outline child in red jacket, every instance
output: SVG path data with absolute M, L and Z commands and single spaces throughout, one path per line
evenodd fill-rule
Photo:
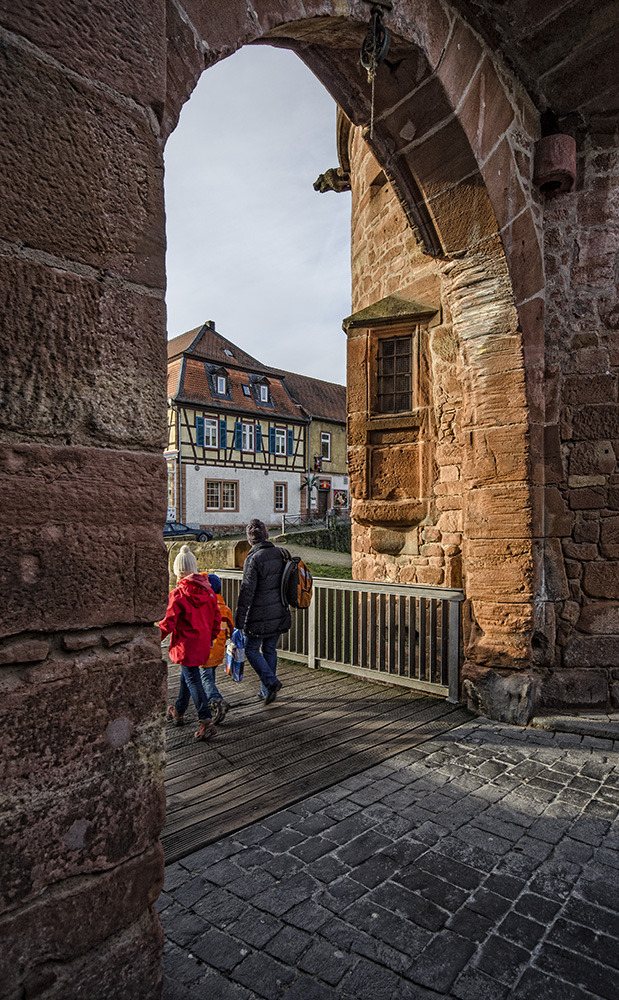
M 216 685 L 215 676 L 216 667 L 223 663 L 225 657 L 226 641 L 232 634 L 234 627 L 232 612 L 225 603 L 221 593 L 221 579 L 215 574 L 209 574 L 208 578 L 217 599 L 221 617 L 221 625 L 219 633 L 213 643 L 208 659 L 201 668 L 200 672 L 203 685 L 215 723 L 223 722 L 226 713 L 230 706 L 223 698 Z
M 207 699 L 200 677 L 200 666 L 207 660 L 213 642 L 220 630 L 221 618 L 216 597 L 206 576 L 199 574 L 195 557 L 187 545 L 183 545 L 174 562 L 173 570 L 180 584 L 170 593 L 167 611 L 159 625 L 163 638 L 171 633 L 169 653 L 170 659 L 181 666 L 181 675 L 179 693 L 174 707 L 170 706 L 167 712 L 169 721 L 179 726 L 184 724 L 184 715 L 191 697 L 196 707 L 200 726 L 195 734 L 195 740 L 206 740 L 216 735 Z

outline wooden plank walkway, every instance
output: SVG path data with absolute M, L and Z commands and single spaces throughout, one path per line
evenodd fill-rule
M 218 737 L 207 743 L 198 743 L 192 738 L 198 722 L 192 703 L 187 713 L 187 723 L 183 728 L 167 727 L 167 820 L 162 837 L 167 864 L 260 819 L 467 721 L 472 716 L 460 706 L 450 705 L 442 699 L 386 684 L 372 682 L 329 670 L 315 669 L 279 660 L 278 673 L 284 685 L 274 704 L 266 706 L 257 697 L 259 681 L 247 663 L 244 682 L 235 685 L 220 667 L 217 672 L 217 686 L 231 706 L 224 723 L 218 727 Z M 179 669 L 171 663 L 169 673 L 169 697 L 172 704 L 178 691 Z

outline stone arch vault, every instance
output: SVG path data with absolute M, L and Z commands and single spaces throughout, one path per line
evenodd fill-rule
M 28 1 L 0 5 L 2 231 L 0 237 L 3 337 L 2 478 L 5 518 L 0 676 L 4 736 L 2 761 L 4 845 L 0 921 L 4 942 L 1 975 L 8 997 L 155 997 L 159 991 L 161 934 L 154 908 L 164 866 L 158 839 L 164 817 L 161 715 L 164 673 L 153 623 L 165 602 L 166 572 L 161 536 L 165 499 L 165 363 L 163 145 L 202 70 L 244 44 L 261 43 L 290 47 L 313 69 L 357 127 L 368 122 L 368 90 L 357 60 L 370 9 L 364 0 L 154 0 L 96 5 Z M 619 25 L 612 11 L 591 21 L 584 3 L 556 4 L 551 46 L 527 0 L 514 0 L 507 14 L 486 1 L 397 0 L 388 16 L 394 43 L 378 87 L 375 137 L 370 144 L 428 261 L 440 262 L 445 297 L 477 408 L 470 434 L 503 426 L 508 389 L 516 473 L 468 478 L 480 501 L 496 490 L 493 519 L 472 502 L 464 557 L 472 606 L 470 684 L 481 708 L 507 666 L 501 635 L 525 635 L 517 660 L 528 680 L 513 692 L 517 713 L 530 702 L 535 667 L 557 701 L 578 688 L 591 703 L 610 698 L 619 645 L 614 441 L 619 438 L 617 397 L 616 202 L 618 105 L 613 56 Z M 581 180 L 572 197 L 544 204 L 531 179 L 541 112 L 551 106 L 554 122 L 576 137 Z M 522 568 L 512 597 L 494 603 L 482 589 L 494 557 L 499 573 L 506 559 Z M 353 308 L 368 306 L 380 290 L 380 280 L 353 289 Z M 505 345 L 502 385 L 495 383 L 497 351 L 486 349 L 502 337 Z

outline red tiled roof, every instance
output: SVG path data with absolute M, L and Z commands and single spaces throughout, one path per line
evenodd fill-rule
M 304 410 L 311 416 L 345 423 L 347 415 L 346 398 L 346 387 L 338 384 L 298 374 L 286 372 L 281 372 L 290 393 L 296 402 L 300 403 Z
M 226 410 L 240 410 L 267 417 L 271 414 L 304 420 L 306 415 L 346 423 L 346 387 L 326 381 L 283 371 L 264 365 L 219 334 L 209 322 L 168 341 L 168 396 Z M 221 365 L 228 374 L 232 399 L 213 397 L 204 363 Z M 268 379 L 273 407 L 257 405 L 253 393 L 246 395 L 241 386 L 249 384 L 249 374 L 265 375 Z
M 266 418 L 270 416 L 280 416 L 298 420 L 305 420 L 305 415 L 292 399 L 276 375 L 269 377 L 269 389 L 273 406 L 261 406 L 256 403 L 253 393 L 248 396 L 244 394 L 242 386 L 249 384 L 248 373 L 228 366 L 227 370 L 232 399 L 228 399 L 212 395 L 209 384 L 204 363 L 194 358 L 187 358 L 185 368 L 183 383 L 179 388 L 178 398 L 222 410 L 243 411 L 256 415 L 260 414 Z

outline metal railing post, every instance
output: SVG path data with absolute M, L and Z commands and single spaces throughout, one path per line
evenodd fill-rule
M 318 587 L 314 583 L 314 589 L 313 598 L 308 609 L 307 630 L 308 656 L 308 667 L 314 669 L 316 665 L 316 606 L 318 599 Z
M 460 648 L 460 625 L 461 607 L 460 602 L 451 600 L 449 604 L 449 630 L 448 653 L 448 692 L 447 702 L 454 703 L 459 703 L 459 670 Z

